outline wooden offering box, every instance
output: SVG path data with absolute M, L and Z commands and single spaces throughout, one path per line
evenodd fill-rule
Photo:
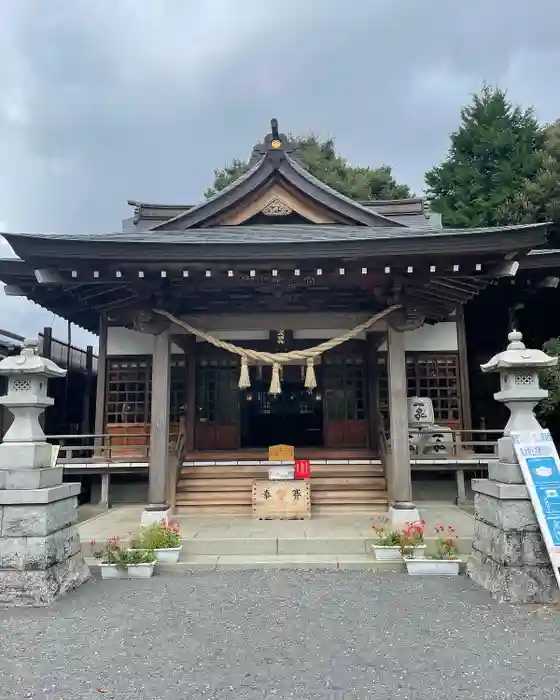
M 310 519 L 311 515 L 310 490 L 310 482 L 306 480 L 292 480 L 280 481 L 254 480 L 253 485 L 253 492 L 252 497 L 254 518 L 259 519 L 278 519 L 283 520 L 294 519 Z

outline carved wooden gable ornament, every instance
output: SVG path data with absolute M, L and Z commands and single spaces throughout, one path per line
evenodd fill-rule
M 274 197 L 265 204 L 261 211 L 264 215 L 272 217 L 280 217 L 287 216 L 293 212 L 293 210 L 288 204 L 278 197 Z

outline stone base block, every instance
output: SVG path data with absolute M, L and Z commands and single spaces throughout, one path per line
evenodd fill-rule
M 46 468 L 29 470 L 17 469 L 0 469 L 0 487 L 8 490 L 15 489 L 13 490 L 40 489 L 55 486 L 61 484 L 63 479 L 63 467 L 50 468 Z
M 80 553 L 76 553 L 62 561 L 42 570 L 28 570 L 0 569 L 0 607 L 33 606 L 44 606 L 49 605 L 63 595 L 87 581 L 90 576 L 88 567 Z
M 141 515 L 141 527 L 147 527 L 155 523 L 168 522 L 172 518 L 173 508 L 167 505 L 150 505 L 145 507 Z
M 551 565 L 525 566 L 508 566 L 497 562 L 492 558 L 474 550 L 467 562 L 467 573 L 474 582 L 489 591 L 494 599 L 500 602 L 507 602 L 520 604 L 529 603 L 548 603 L 560 601 L 560 591 Z
M 420 520 L 420 515 L 418 509 L 414 506 L 407 508 L 402 508 L 391 506 L 388 515 L 391 526 L 395 528 L 404 528 L 408 523 Z
M 489 480 L 509 484 L 524 484 L 524 479 L 523 474 L 519 465 L 500 461 L 496 462 L 490 461 L 488 467 L 488 474 Z
M 44 570 L 69 558 L 81 551 L 80 540 L 78 530 L 74 524 L 45 536 L 29 537 L 20 536 L 6 537 L 0 537 L 0 569 L 7 570 Z
M 496 563 L 506 566 L 545 566 L 549 564 L 549 557 L 540 531 L 520 531 L 504 530 L 479 520 L 475 520 L 472 548 L 480 553 L 493 559 Z
M 43 537 L 62 529 L 76 522 L 77 518 L 77 498 L 73 496 L 67 497 L 53 502 L 33 503 L 20 503 L 16 505 L 0 505 L 0 537 Z M 15 492 L 5 491 L 1 495 L 11 494 Z M 50 489 L 43 489 L 44 493 Z M 43 494 L 47 498 L 48 494 Z
M 500 529 L 526 532 L 539 530 L 538 522 L 531 502 L 528 498 L 525 486 L 508 484 L 498 484 L 484 480 L 473 480 L 475 518 Z M 480 492 L 483 490 L 479 487 L 500 486 L 495 495 Z M 507 498 L 509 489 L 513 493 L 511 498 Z M 525 496 L 517 492 L 521 489 L 524 489 Z
M 50 443 L 44 442 L 14 442 L 4 441 L 0 446 L 0 468 L 7 469 L 22 469 L 26 470 L 44 468 L 48 468 L 52 466 L 53 447 Z

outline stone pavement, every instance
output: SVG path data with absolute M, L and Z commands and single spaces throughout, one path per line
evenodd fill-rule
M 182 700 L 189 697 L 198 700 L 444 700 L 542 700 L 557 697 L 560 648 L 560 619 L 555 612 L 498 604 L 463 576 L 453 579 L 430 577 L 420 579 L 383 572 L 310 572 L 216 571 L 132 581 L 94 579 L 46 609 L 0 610 L 0 697 L 9 700 Z
M 359 569 L 376 567 L 370 547 L 373 537 L 372 524 L 376 519 L 367 515 L 323 516 L 318 515 L 307 521 L 260 521 L 243 517 L 229 518 L 219 517 L 191 518 L 179 516 L 175 518 L 180 524 L 183 543 L 182 566 L 190 568 L 326 568 Z M 82 523 L 79 528 L 83 551 L 86 556 L 91 555 L 90 540 L 94 540 L 98 547 L 114 534 L 125 540 L 138 531 L 142 506 L 124 506 Z M 435 544 L 434 526 L 441 523 L 455 527 L 459 539 L 460 551 L 466 553 L 470 551 L 473 527 L 473 517 L 459 508 L 440 503 L 420 505 L 420 512 L 426 523 L 426 530 L 429 546 Z

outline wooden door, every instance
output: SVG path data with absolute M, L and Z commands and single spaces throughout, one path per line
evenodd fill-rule
M 367 418 L 366 401 L 366 366 L 363 356 L 354 355 L 348 356 L 332 354 L 324 357 L 324 388 L 325 398 L 324 421 L 324 439 L 326 447 L 341 448 L 362 448 L 367 447 L 369 434 Z
M 239 393 L 238 384 L 239 366 L 237 361 L 228 357 L 213 359 L 201 359 L 197 362 L 196 375 L 196 404 L 195 445 L 196 449 L 203 450 L 237 449 L 239 445 Z

